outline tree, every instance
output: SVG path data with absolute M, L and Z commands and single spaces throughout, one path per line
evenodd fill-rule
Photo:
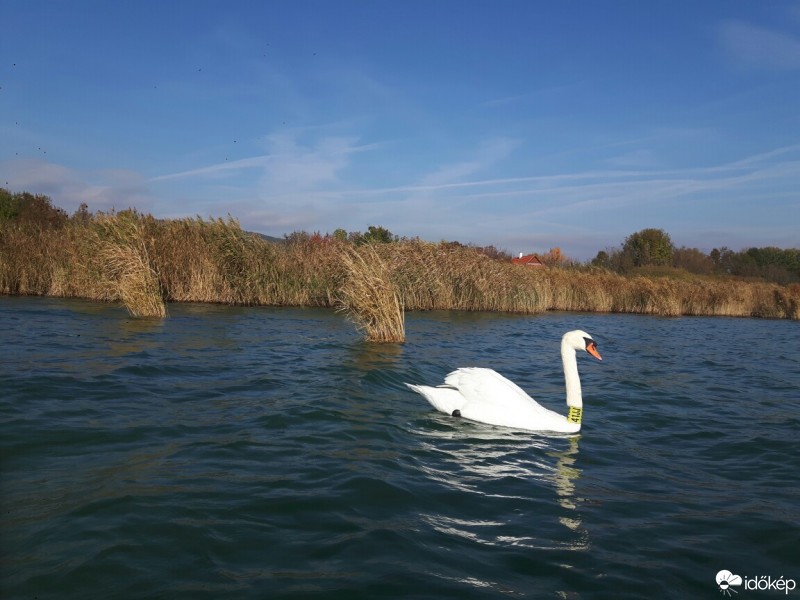
M 700 250 L 696 248 L 681 247 L 673 251 L 673 265 L 677 268 L 683 269 L 691 273 L 707 275 L 711 273 L 714 269 L 714 262 L 710 257 Z
M 604 250 L 600 250 L 597 254 L 595 258 L 591 262 L 591 266 L 607 269 L 611 269 L 611 260 L 608 252 Z
M 68 216 L 64 210 L 53 205 L 49 197 L 41 194 L 36 195 L 26 192 L 11 194 L 8 190 L 2 189 L 0 196 L 0 220 L 15 220 L 26 225 L 44 228 L 55 228 L 63 226 L 67 222 Z
M 563 266 L 569 262 L 569 260 L 563 253 L 559 247 L 552 248 L 546 253 L 538 255 L 542 263 L 551 267 L 556 267 Z
M 8 190 L 0 187 L 0 221 L 6 221 L 14 219 L 19 215 L 20 209 L 20 201 L 18 195 L 12 193 Z
M 773 267 L 780 267 L 789 272 L 793 272 L 800 275 L 800 252 L 796 249 L 783 249 L 775 247 L 767 247 L 757 248 L 753 247 L 748 249 L 744 252 L 751 257 L 760 268 Z
M 365 243 L 373 242 L 380 243 L 387 243 L 396 241 L 396 237 L 387 229 L 381 226 L 374 226 L 370 225 L 366 233 L 362 234 L 359 241 Z
M 733 270 L 733 264 L 734 252 L 727 247 L 723 246 L 722 248 L 714 248 L 709 255 L 714 265 L 714 272 L 720 274 L 732 274 Z
M 674 247 L 670 237 L 666 232 L 660 229 L 648 228 L 628 236 L 623 244 L 622 253 L 627 256 L 635 267 L 654 265 L 661 266 L 672 264 Z

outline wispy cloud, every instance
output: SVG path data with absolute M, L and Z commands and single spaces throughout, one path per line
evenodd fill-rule
M 232 176 L 247 170 L 256 170 L 261 176 L 263 184 L 267 187 L 285 190 L 290 186 L 300 189 L 312 188 L 318 184 L 333 181 L 338 173 L 349 164 L 349 155 L 377 148 L 381 144 L 358 144 L 358 137 L 336 136 L 322 137 L 311 142 L 302 142 L 297 131 L 272 134 L 264 137 L 264 144 L 269 151 L 264 154 L 212 164 L 153 177 L 148 181 L 155 182 L 191 178 Z
M 718 28 L 720 42 L 724 50 L 740 64 L 746 67 L 782 70 L 791 70 L 800 69 L 800 38 L 795 35 L 761 27 L 743 21 L 733 20 L 724 22 Z
M 694 181 L 723 181 L 747 174 L 760 173 L 765 169 L 783 165 L 788 167 L 779 171 L 783 175 L 792 175 L 791 168 L 800 158 L 777 163 L 771 161 L 782 155 L 800 153 L 800 144 L 775 149 L 716 166 L 679 169 L 616 169 L 596 170 L 516 177 L 475 179 L 456 181 L 425 177 L 433 180 L 425 183 L 402 185 L 389 187 L 349 188 L 336 191 L 321 191 L 314 195 L 327 196 L 368 197 L 402 195 L 426 192 L 456 193 L 461 197 L 489 197 L 518 196 L 527 194 L 552 193 L 557 190 L 574 189 L 587 189 L 593 186 L 612 184 L 623 185 L 646 182 L 658 187 L 667 182 Z M 473 192 L 466 191 L 474 188 L 487 188 L 483 191 Z M 444 167 L 438 172 L 445 173 L 449 167 Z
M 106 170 L 89 173 L 78 171 L 58 164 L 36 159 L 24 159 L 4 162 L 0 164 L 0 170 L 7 172 L 8 187 L 14 190 L 32 191 L 50 196 L 58 206 L 70 212 L 76 210 L 81 203 L 87 203 L 92 210 L 107 210 L 134 207 L 146 211 L 152 210 L 153 198 L 143 177 L 134 171 L 120 169 Z
M 430 187 L 445 186 L 461 181 L 466 177 L 479 173 L 493 166 L 507 157 L 520 145 L 521 141 L 503 137 L 497 137 L 486 141 L 479 146 L 473 157 L 465 161 L 444 165 L 421 178 L 419 189 Z
M 223 174 L 227 172 L 237 172 L 245 169 L 256 168 L 264 168 L 269 161 L 277 158 L 268 154 L 230 161 L 226 161 L 193 169 L 185 170 L 153 177 L 148 181 L 155 182 L 185 178 L 210 176 Z
M 353 214 L 360 220 L 375 217 L 383 224 L 410 234 L 434 238 L 444 235 L 441 223 L 446 223 L 449 237 L 463 241 L 501 244 L 531 236 L 531 230 L 554 236 L 585 231 L 587 248 L 609 234 L 594 230 L 603 221 L 607 227 L 633 227 L 634 214 L 662 215 L 656 219 L 681 219 L 680 215 L 697 214 L 677 206 L 717 206 L 721 217 L 733 210 L 749 210 L 754 198 L 771 199 L 778 193 L 773 186 L 791 185 L 800 172 L 800 144 L 780 148 L 710 167 L 677 169 L 614 169 L 508 178 L 493 178 L 376 188 L 352 188 L 306 195 L 306 201 L 338 206 L 338 215 Z M 782 198 L 789 218 L 798 208 L 791 198 Z M 645 213 L 643 207 L 653 207 Z
M 654 168 L 662 165 L 652 150 L 642 148 L 607 158 L 604 162 L 612 167 L 621 168 Z
M 321 184 L 329 184 L 336 181 L 338 173 L 348 166 L 351 154 L 366 149 L 358 146 L 356 137 L 325 137 L 315 140 L 311 144 L 304 143 L 291 133 L 280 133 L 267 136 L 266 141 L 273 159 L 264 164 L 264 170 L 262 174 L 262 185 L 266 191 L 305 190 L 314 189 Z
M 584 82 L 577 82 L 568 84 L 552 86 L 521 93 L 504 96 L 496 98 L 484 102 L 480 105 L 487 108 L 503 108 L 517 104 L 522 104 L 539 100 L 556 97 L 566 92 L 574 92 Z
M 500 178 L 478 178 L 483 167 L 506 156 L 515 146 L 514 141 L 491 140 L 470 160 L 443 166 L 407 185 L 377 187 L 345 185 L 351 178 L 342 176 L 352 154 L 370 149 L 370 145 L 359 145 L 355 138 L 327 136 L 304 144 L 295 137 L 271 137 L 267 142 L 273 153 L 163 176 L 148 181 L 131 171 L 81 173 L 57 164 L 31 160 L 2 165 L 13 178 L 10 188 L 34 190 L 50 195 L 63 207 L 71 211 L 84 201 L 94 210 L 134 206 L 142 210 L 182 216 L 198 208 L 183 210 L 179 197 L 156 209 L 152 184 L 172 178 L 209 177 L 255 169 L 257 188 L 242 186 L 236 177 L 228 188 L 215 183 L 208 200 L 202 202 L 211 215 L 233 211 L 246 227 L 278 234 L 296 229 L 327 230 L 340 226 L 356 230 L 369 223 L 385 225 L 404 234 L 501 244 L 530 236 L 529 230 L 546 231 L 553 236 L 591 229 L 590 225 L 617 215 L 623 221 L 646 205 L 660 207 L 682 202 L 720 203 L 720 208 L 730 209 L 736 202 L 751 203 L 753 198 L 771 198 L 797 180 L 800 172 L 800 144 L 783 147 L 709 167 L 678 169 L 607 169 Z M 775 201 L 785 206 L 788 219 L 798 210 L 793 197 L 782 197 Z M 210 198 L 226 198 L 224 205 Z

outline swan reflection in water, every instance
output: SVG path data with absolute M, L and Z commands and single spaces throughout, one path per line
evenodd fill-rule
M 543 436 L 520 431 L 462 422 L 455 428 L 419 431 L 424 458 L 418 466 L 426 477 L 444 486 L 443 496 L 448 508 L 438 513 L 421 515 L 424 521 L 439 532 L 491 546 L 509 546 L 548 550 L 588 550 L 590 543 L 580 515 L 580 499 L 575 496 L 575 482 L 582 474 L 576 464 L 579 448 L 579 436 Z M 453 422 L 441 418 L 441 424 Z M 457 497 L 452 495 L 453 490 L 459 492 Z

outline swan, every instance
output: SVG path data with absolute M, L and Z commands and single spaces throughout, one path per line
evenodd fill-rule
M 566 417 L 542 406 L 515 384 L 492 369 L 471 367 L 457 369 L 446 376 L 444 384 L 434 387 L 422 385 L 405 384 L 411 389 L 425 397 L 436 409 L 450 415 L 488 424 L 537 431 L 549 431 L 565 433 L 576 433 L 580 430 L 583 404 L 575 351 L 585 351 L 597 359 L 602 360 L 597 348 L 597 344 L 589 334 L 580 329 L 565 333 L 560 344 L 566 385 L 566 401 L 569 411 Z

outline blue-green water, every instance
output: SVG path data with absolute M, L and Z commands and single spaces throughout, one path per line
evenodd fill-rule
M 365 345 L 348 322 L 332 311 L 172 305 L 168 321 L 131 320 L 120 307 L 75 301 L 0 297 L 0 436 L 2 491 L 0 502 L 0 597 L 5 599 L 172 598 L 720 598 L 714 575 L 723 568 L 745 577 L 800 578 L 800 322 L 566 314 L 527 316 L 451 313 L 409 313 L 406 345 Z M 493 366 L 550 408 L 566 412 L 558 342 L 564 330 L 585 328 L 598 342 L 605 361 L 579 360 L 585 404 L 581 436 L 550 436 L 490 427 L 436 413 L 402 382 L 437 384 L 452 367 Z M 737 598 L 786 597 L 782 593 L 741 588 Z

